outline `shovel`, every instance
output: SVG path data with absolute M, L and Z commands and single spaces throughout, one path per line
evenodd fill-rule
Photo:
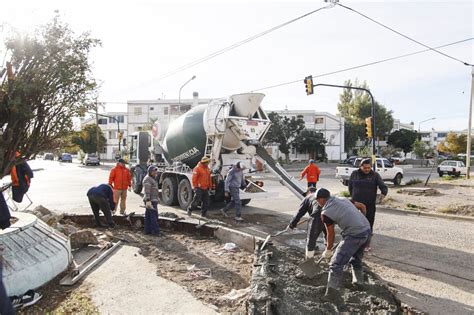
M 280 235 L 288 231 L 289 229 L 289 227 L 287 227 L 287 228 L 281 231 L 280 231 L 273 235 L 271 234 L 268 235 L 260 247 L 259 251 L 263 250 L 266 245 L 271 237 L 275 237 Z M 295 226 L 297 226 L 304 223 L 308 221 L 310 219 L 305 219 L 301 221 Z
M 299 267 L 307 277 L 311 279 L 312 278 L 318 274 L 322 269 L 323 268 L 319 265 L 323 259 L 323 257 L 321 257 L 317 262 L 312 258 L 306 259 L 303 263 L 299 264 Z M 333 246 L 333 251 L 340 244 L 338 243 Z

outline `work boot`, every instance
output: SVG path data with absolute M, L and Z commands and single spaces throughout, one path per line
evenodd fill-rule
M 239 222 L 240 222 L 244 221 L 242 217 L 235 217 L 235 220 Z
M 305 258 L 308 259 L 310 259 L 314 257 L 314 252 L 316 251 L 312 250 L 310 251 L 306 248 Z
M 207 216 L 208 218 L 207 213 L 201 213 L 201 217 L 207 218 Z
M 334 276 L 333 272 L 329 272 L 328 279 L 327 288 L 324 297 L 325 300 L 335 303 L 336 305 L 340 305 L 343 304 L 343 300 L 341 296 L 340 279 Z
M 352 274 L 352 284 L 359 287 L 364 285 L 364 277 L 363 270 L 361 269 L 354 269 L 352 266 L 351 270 Z
M 191 217 L 192 215 L 192 211 L 189 207 L 187 210 L 187 215 Z

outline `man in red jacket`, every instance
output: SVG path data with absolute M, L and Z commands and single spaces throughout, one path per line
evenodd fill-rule
M 306 167 L 301 174 L 301 176 L 300 180 L 302 180 L 306 175 L 308 186 L 309 187 L 307 188 L 312 187 L 316 188 L 317 183 L 319 179 L 320 173 L 321 172 L 319 168 L 315 163 L 316 162 L 312 159 L 311 159 Z
M 124 215 L 126 214 L 125 212 L 126 208 L 127 188 L 130 192 L 131 188 L 131 175 L 129 170 L 126 166 L 127 162 L 123 159 L 119 159 L 117 165 L 111 171 L 109 177 L 109 185 L 113 186 L 114 192 L 114 198 L 115 204 L 119 204 L 118 203 L 120 199 L 120 213 Z
M 197 208 L 198 205 L 201 204 L 201 215 L 206 218 L 209 204 L 209 191 L 212 185 L 211 176 L 211 172 L 208 165 L 209 165 L 210 160 L 208 157 L 204 156 L 198 164 L 193 170 L 192 180 L 192 184 L 194 191 L 194 196 L 192 201 L 187 210 L 187 213 L 190 217 L 192 214 L 192 210 Z

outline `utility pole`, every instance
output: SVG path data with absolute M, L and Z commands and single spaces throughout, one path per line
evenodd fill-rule
M 472 131 L 471 133 L 472 127 L 472 111 L 474 92 L 474 66 L 471 66 L 471 92 L 470 103 L 468 121 L 467 143 L 466 154 L 466 159 L 467 174 L 466 176 L 468 180 L 470 177 L 471 155 L 471 143 Z
M 99 141 L 100 138 L 99 133 L 99 123 L 98 106 L 97 97 L 95 101 L 95 105 L 96 123 L 96 146 L 97 154 L 98 158 L 100 158 Z

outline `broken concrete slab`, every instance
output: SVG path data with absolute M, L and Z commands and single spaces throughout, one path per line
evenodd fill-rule
M 84 246 L 91 245 L 98 245 L 99 243 L 97 239 L 97 238 L 92 231 L 88 230 L 80 230 L 76 232 L 69 235 L 71 246 L 74 249 L 80 248 Z
M 439 191 L 433 188 L 427 187 L 410 187 L 408 188 L 403 188 L 399 190 L 398 189 L 398 193 L 421 196 L 431 196 L 440 195 Z

